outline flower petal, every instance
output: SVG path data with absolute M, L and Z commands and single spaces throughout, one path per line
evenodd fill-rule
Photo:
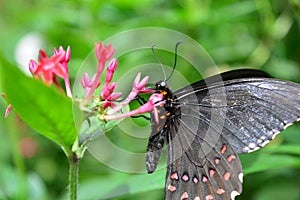
M 157 106 L 165 102 L 161 101 L 163 100 L 163 95 L 161 94 L 155 93 L 151 95 L 148 102 L 144 104 L 137 109 L 123 114 L 117 115 L 106 115 L 105 114 L 104 119 L 109 120 L 115 120 L 130 117 L 135 115 L 142 114 L 150 112 L 155 109 L 155 106 Z M 157 118 L 156 120 L 158 123 L 158 117 L 155 118 Z M 154 115 L 158 116 L 157 114 Z
M 10 103 L 6 109 L 5 113 L 5 117 L 6 119 L 13 108 L 11 104 Z
M 33 60 L 30 60 L 29 63 L 29 70 L 32 74 L 36 74 L 34 73 L 36 72 L 38 68 L 38 64 Z
M 111 81 L 115 71 L 118 65 L 118 60 L 116 59 L 112 59 L 107 68 L 106 77 L 106 83 L 110 83 L 110 81 Z

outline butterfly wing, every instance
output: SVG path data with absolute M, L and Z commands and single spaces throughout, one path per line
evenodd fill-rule
M 213 126 L 217 126 L 217 131 L 223 135 L 238 153 L 247 153 L 258 149 L 266 144 L 270 141 L 281 131 L 290 125 L 299 120 L 300 116 L 300 84 L 286 81 L 267 78 L 249 78 L 247 79 L 235 79 L 226 81 L 222 83 L 215 83 L 205 87 L 202 86 L 191 89 L 187 87 L 185 92 L 180 91 L 177 95 L 179 100 L 185 104 L 183 106 L 197 107 L 198 111 L 194 116 L 199 115 L 202 121 L 209 123 Z M 190 96 L 196 94 L 198 103 L 190 99 Z
M 173 93 L 176 97 L 178 113 L 156 124 L 152 119 L 152 131 L 149 141 L 146 158 L 148 162 L 147 167 L 148 172 L 153 172 L 157 165 L 163 143 L 167 138 L 168 146 L 168 164 L 165 193 L 167 199 L 232 199 L 242 191 L 242 168 L 237 153 L 245 153 L 258 149 L 274 138 L 276 134 L 300 118 L 300 84 L 268 78 L 267 74 L 254 70 L 239 70 L 221 74 L 223 81 L 217 76 L 200 81 L 183 88 Z M 159 115 L 164 119 L 167 113 L 161 106 Z
M 213 129 L 209 129 L 208 124 L 200 123 L 201 125 L 196 128 L 193 124 L 189 123 L 192 118 L 193 112 L 192 108 L 187 110 L 183 109 L 181 118 L 174 119 L 174 123 L 171 123 L 170 132 L 167 139 L 169 141 L 168 150 L 168 165 L 166 179 L 165 195 L 167 200 L 180 199 L 210 200 L 227 199 L 232 199 L 237 195 L 241 193 L 242 187 L 242 167 L 239 159 L 237 155 L 226 140 L 220 135 L 216 138 L 211 137 L 210 139 L 204 138 L 202 136 L 202 130 L 208 130 L 214 135 L 217 135 Z
M 258 71 L 246 70 L 248 71 L 239 70 L 238 79 L 235 78 L 235 72 L 229 72 L 220 75 L 225 81 L 216 81 L 220 78 L 217 76 L 198 82 L 179 90 L 174 93 L 180 103 L 181 117 L 173 119 L 178 121 L 178 126 L 168 133 L 169 147 L 168 167 L 166 181 L 166 199 L 234 199 L 235 196 L 240 194 L 242 189 L 242 168 L 237 153 L 247 153 L 258 149 L 274 138 L 276 134 L 295 122 L 300 119 L 300 85 L 296 83 L 268 78 L 263 78 L 267 75 Z

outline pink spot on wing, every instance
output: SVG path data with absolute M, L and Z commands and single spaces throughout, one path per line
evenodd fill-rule
M 226 146 L 225 143 L 221 149 L 221 153 L 223 156 L 227 148 L 227 144 Z
M 205 183 L 209 180 L 207 178 L 204 174 L 202 177 L 202 182 Z
M 232 160 L 236 158 L 234 155 L 229 155 L 231 156 L 228 156 L 227 160 L 229 163 L 233 161 Z
M 179 178 L 177 173 L 175 172 L 171 174 L 170 178 L 174 180 L 178 180 Z
M 186 182 L 189 180 L 188 174 L 187 176 L 186 174 L 182 176 L 182 180 Z
M 206 200 L 213 200 L 213 196 L 210 194 L 206 196 L 205 199 Z
M 224 177 L 224 180 L 227 181 L 228 181 L 230 177 L 230 173 L 228 172 L 226 172 L 223 177 Z
M 216 192 L 217 194 L 221 195 L 226 192 L 225 191 L 225 190 L 221 188 L 218 188 Z
M 180 200 L 188 199 L 189 197 L 188 193 L 186 192 L 184 192 L 181 197 Z
M 214 160 L 215 164 L 219 164 L 220 160 L 220 158 L 215 158 Z
M 198 178 L 194 177 L 193 180 L 193 181 L 196 185 L 199 181 Z
M 209 176 L 212 178 L 214 175 L 216 171 L 212 169 L 210 169 L 209 172 Z
M 168 190 L 172 192 L 176 191 L 176 186 L 169 185 L 168 188 Z

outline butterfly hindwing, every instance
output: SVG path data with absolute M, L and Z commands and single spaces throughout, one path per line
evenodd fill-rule
M 186 132 L 180 132 L 186 128 L 179 128 L 179 130 L 173 138 L 169 138 L 170 142 L 168 146 L 168 165 L 166 179 L 165 195 L 167 200 L 180 199 L 231 199 L 242 192 L 242 169 L 240 161 L 237 155 L 225 139 L 221 135 L 214 145 L 208 144 L 200 137 L 196 136 L 190 146 L 186 148 L 182 146 L 182 140 L 186 140 L 180 136 L 188 134 L 188 127 Z M 191 151 L 200 152 L 197 154 L 190 154 Z

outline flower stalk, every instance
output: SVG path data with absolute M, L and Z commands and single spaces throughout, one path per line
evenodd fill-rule
M 69 199 L 71 200 L 75 200 L 77 199 L 78 187 L 78 177 L 79 165 L 80 159 L 77 154 L 73 152 L 69 157 Z

